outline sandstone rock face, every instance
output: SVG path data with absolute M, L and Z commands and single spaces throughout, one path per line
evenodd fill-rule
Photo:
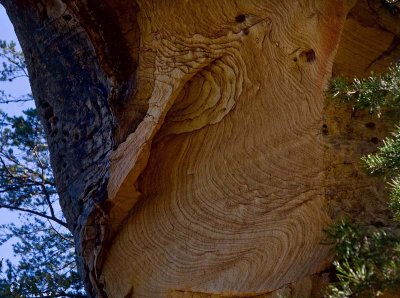
M 199 3 L 139 1 L 138 21 L 142 40 L 139 55 L 147 58 L 139 61 L 138 74 L 151 88 L 147 114 L 136 130 L 113 154 L 109 185 L 109 199 L 116 207 L 110 211 L 112 220 L 121 218 L 122 203 L 131 211 L 113 239 L 105 260 L 102 275 L 106 282 L 105 291 L 110 297 L 164 297 L 182 292 L 231 296 L 253 296 L 268 293 L 326 268 L 329 247 L 320 245 L 322 231 L 329 221 L 324 194 L 323 136 L 321 131 L 324 102 L 323 95 L 347 9 L 342 1 L 325 2 L 259 1 Z
M 99 297 L 320 297 L 328 280 L 331 248 L 321 244 L 324 228 L 335 218 L 344 215 L 370 223 L 388 224 L 384 198 L 384 184 L 375 178 L 366 178 L 358 162 L 360 155 L 373 151 L 391 126 L 391 122 L 378 122 L 368 115 L 326 102 L 324 91 L 332 73 L 339 75 L 366 75 L 372 70 L 381 71 L 398 56 L 399 19 L 382 10 L 378 1 L 310 0 L 283 0 L 191 1 L 182 0 L 92 1 L 47 1 L 2 0 L 15 24 L 27 58 L 35 97 L 46 127 L 63 209 L 75 237 L 79 263 L 90 294 Z M 58 120 L 56 126 L 48 124 L 49 109 Z M 74 133 L 65 133 L 65 127 L 72 127 Z M 44 77 L 47 83 L 47 89 L 40 84 Z
M 334 75 L 350 76 L 366 76 L 370 75 L 371 71 L 380 73 L 400 58 L 400 32 L 399 17 L 391 15 L 388 10 L 384 9 L 379 1 L 358 0 L 348 14 L 335 60 L 333 71 Z

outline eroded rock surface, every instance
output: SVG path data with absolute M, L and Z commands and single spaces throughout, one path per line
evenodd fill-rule
M 371 116 L 327 103 L 323 92 L 333 71 L 337 75 L 367 75 L 372 70 L 381 71 L 399 56 L 399 19 L 383 10 L 378 1 L 310 0 L 271 1 L 259 0 L 216 1 L 154 0 L 120 1 L 2 0 L 13 20 L 27 59 L 36 102 L 46 128 L 62 206 L 75 238 L 81 272 L 91 295 L 99 297 L 319 297 L 328 280 L 327 270 L 330 264 L 330 247 L 321 244 L 324 229 L 334 218 L 344 215 L 370 223 L 387 224 L 389 216 L 384 203 L 384 185 L 375 178 L 366 178 L 358 162 L 360 155 L 373 151 L 391 126 L 391 122 L 377 122 Z
M 333 59 L 348 8 L 344 2 L 274 2 L 254 1 L 221 3 L 194 3 L 150 1 L 139 2 L 138 21 L 143 41 L 139 53 L 151 58 L 139 63 L 138 75 L 145 75 L 152 87 L 147 114 L 136 130 L 116 151 L 111 170 L 111 177 L 108 187 L 111 202 L 125 201 L 132 194 L 130 202 L 135 205 L 115 237 L 106 257 L 102 272 L 105 282 L 105 292 L 112 297 L 164 297 L 172 293 L 189 292 L 218 295 L 254 296 L 271 292 L 326 268 L 329 248 L 320 244 L 322 231 L 329 221 L 324 198 L 324 140 L 320 129 L 324 104 L 323 91 L 330 74 Z M 128 193 L 121 185 L 127 182 L 136 189 Z M 122 218 L 119 208 L 111 218 Z

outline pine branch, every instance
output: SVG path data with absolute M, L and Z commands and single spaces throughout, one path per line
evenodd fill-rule
M 19 211 L 32 214 L 46 219 L 51 220 L 64 227 L 68 229 L 68 227 L 67 223 L 55 217 L 39 212 L 32 210 L 6 204 L 0 203 L 0 209 L 3 208 L 11 210 Z

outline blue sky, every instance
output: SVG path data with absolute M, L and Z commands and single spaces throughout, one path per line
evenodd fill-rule
M 0 89 L 6 91 L 6 92 L 15 96 L 23 95 L 31 92 L 28 78 L 20 78 L 12 82 L 0 82 Z M 4 8 L 0 4 L 0 40 L 13 41 L 17 42 L 17 38 L 14 31 L 13 27 L 6 13 Z M 6 112 L 10 115 L 16 115 L 20 114 L 22 110 L 33 106 L 33 103 L 27 103 L 23 104 L 20 103 L 16 104 L 0 104 L 0 109 Z M 18 218 L 17 214 L 4 210 L 0 210 L 0 224 L 8 223 L 13 221 L 18 223 Z M 0 259 L 7 258 L 14 259 L 11 246 L 12 242 L 8 241 L 4 246 L 0 246 Z
M 0 89 L 6 91 L 6 92 L 15 96 L 27 94 L 31 92 L 28 78 L 20 78 L 12 82 L 0 82 Z M 0 40 L 13 41 L 17 42 L 17 38 L 15 34 L 14 29 L 6 13 L 4 8 L 0 4 Z M 32 106 L 34 104 L 20 104 L 6 105 L 0 105 L 0 109 L 1 109 L 9 114 L 13 115 L 21 113 L 21 110 Z M 19 44 L 18 47 L 20 49 Z

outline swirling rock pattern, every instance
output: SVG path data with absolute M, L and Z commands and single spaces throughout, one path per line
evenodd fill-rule
M 105 292 L 110 297 L 248 297 L 268 294 L 326 268 L 329 248 L 320 244 L 323 229 L 329 221 L 324 198 L 324 145 L 321 131 L 324 89 L 331 70 L 334 55 L 349 6 L 346 1 L 138 1 L 139 11 L 138 18 L 141 34 L 138 71 L 139 80 L 143 86 L 149 86 L 147 92 L 142 92 L 140 100 L 148 102 L 146 115 L 134 132 L 113 152 L 110 180 L 108 187 L 112 224 L 116 235 L 110 243 L 102 270 Z
M 390 126 L 389 122 L 374 121 L 369 115 L 326 104 L 323 92 L 333 67 L 333 74 L 350 75 L 368 75 L 370 70 L 381 71 L 394 59 L 399 58 L 400 21 L 381 7 L 380 0 L 84 0 L 0 0 L 13 21 L 23 48 L 38 109 L 46 131 L 61 205 L 69 227 L 74 234 L 78 264 L 89 294 L 96 297 L 318 297 L 328 280 L 329 248 L 320 244 L 323 229 L 333 218 L 345 215 L 372 224 L 388 225 L 388 215 L 384 202 L 384 185 L 375 178 L 366 178 L 358 163 L 360 156 L 375 149 Z

